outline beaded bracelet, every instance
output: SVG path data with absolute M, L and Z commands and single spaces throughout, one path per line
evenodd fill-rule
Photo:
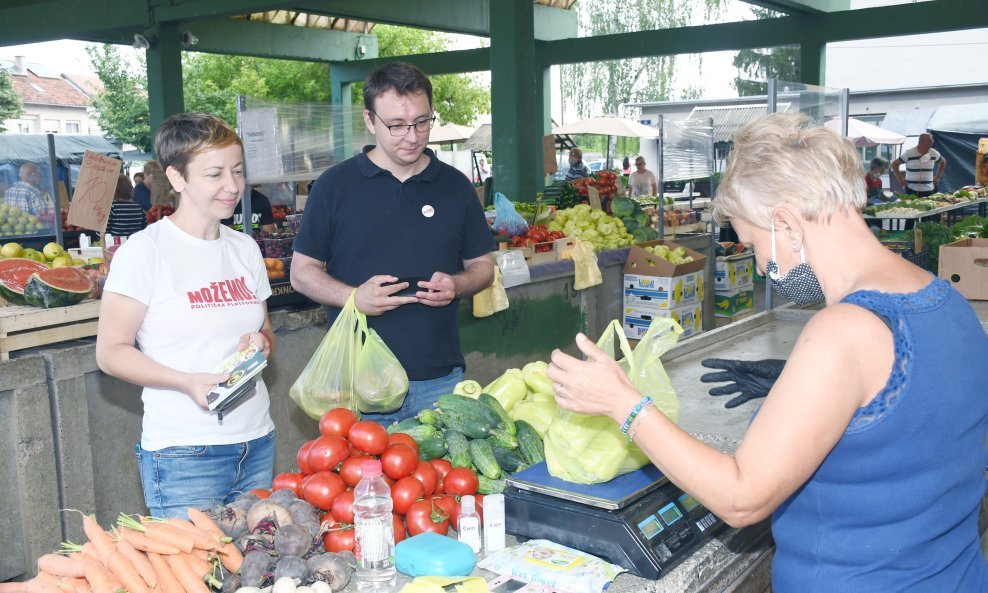
M 651 404 L 653 400 L 648 396 L 644 396 L 629 413 L 622 424 L 620 429 L 623 434 L 627 435 L 633 421 L 645 406 Z
M 632 424 L 628 432 L 628 442 L 630 443 L 634 438 L 638 428 L 650 411 L 654 406 L 650 400 L 648 405 L 640 412 L 636 419 Z

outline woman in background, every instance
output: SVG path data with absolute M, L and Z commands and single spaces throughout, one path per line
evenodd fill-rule
M 144 209 L 132 199 L 134 190 L 127 175 L 119 175 L 111 209 L 105 232 L 115 237 L 129 237 L 135 233 L 147 227 L 146 215 Z
M 886 201 L 883 191 L 883 183 L 881 177 L 888 169 L 889 165 L 888 159 L 880 156 L 875 156 L 870 163 L 870 168 L 865 177 L 867 197 L 870 204 L 878 203 Z

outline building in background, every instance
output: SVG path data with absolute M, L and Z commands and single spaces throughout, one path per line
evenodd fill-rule
M 92 110 L 91 94 L 99 88 L 99 79 L 93 76 L 60 74 L 40 64 L 27 62 L 24 56 L 17 56 L 14 61 L 0 60 L 0 67 L 9 72 L 15 91 L 23 101 L 23 112 L 20 118 L 5 121 L 7 133 L 51 133 L 100 135 L 101 131 L 91 114 Z

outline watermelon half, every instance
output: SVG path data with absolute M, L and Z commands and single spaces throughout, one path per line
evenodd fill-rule
M 80 302 L 89 296 L 93 289 L 93 281 L 87 273 L 75 267 L 62 267 L 43 270 L 36 272 L 30 276 L 23 290 L 24 300 L 30 305 L 46 308 L 53 308 L 69 306 Z
M 26 304 L 24 293 L 25 287 L 32 274 L 42 271 L 48 270 L 47 266 L 32 259 L 20 258 L 11 258 L 7 259 L 0 259 L 0 295 L 9 302 L 16 304 Z

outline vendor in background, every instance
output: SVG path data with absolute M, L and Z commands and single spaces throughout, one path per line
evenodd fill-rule
M 147 224 L 146 214 L 142 207 L 132 200 L 133 188 L 127 175 L 121 174 L 118 179 L 105 232 L 115 237 L 129 237 L 135 233 L 146 228 Z
M 478 167 L 478 182 L 483 183 L 487 178 L 491 177 L 491 169 L 489 165 L 486 160 L 485 156 L 481 155 L 477 159 Z
M 568 159 L 569 167 L 565 177 L 566 181 L 572 181 L 579 178 L 590 177 L 590 172 L 588 168 L 583 162 L 583 154 L 581 149 L 575 147 L 570 150 Z
M 978 516 L 985 490 L 985 448 L 988 420 L 982 365 L 988 357 L 988 339 L 970 305 L 953 287 L 879 244 L 858 211 L 866 204 L 858 152 L 849 141 L 797 114 L 778 113 L 751 122 L 735 133 L 733 150 L 712 211 L 717 222 L 730 221 L 744 243 L 753 246 L 757 265 L 782 295 L 801 305 L 824 299 L 827 305 L 807 322 L 734 456 L 703 443 L 672 423 L 635 389 L 623 369 L 581 333 L 575 340 L 586 361 L 555 351 L 548 371 L 559 405 L 566 410 L 611 416 L 672 481 L 733 527 L 748 526 L 771 516 L 776 550 L 772 565 L 772 593 L 988 591 L 988 567 L 979 545 Z
M 276 232 L 277 228 L 273 212 L 272 206 L 269 199 L 257 189 L 260 185 L 252 185 L 250 189 L 252 229 L 270 233 Z M 220 222 L 225 225 L 230 226 L 237 230 L 243 230 L 243 221 L 242 202 L 238 201 L 233 216 Z
M 133 197 L 134 202 L 138 203 L 145 211 L 151 210 L 151 189 L 154 175 L 161 172 L 160 164 L 156 161 L 148 161 L 144 166 L 144 171 L 142 175 L 140 183 L 136 183 L 137 174 L 135 174 L 135 185 Z
M 133 175 L 133 186 L 137 187 L 135 186 L 138 184 L 143 183 L 145 177 L 144 173 L 140 172 L 138 172 Z
M 630 192 L 630 197 L 645 196 L 654 196 L 658 194 L 656 177 L 654 173 L 646 168 L 646 160 L 641 156 L 635 157 L 635 164 L 636 170 L 630 174 L 628 181 Z
M 177 211 L 134 235 L 117 250 L 103 292 L 96 347 L 96 363 L 107 374 L 143 387 L 143 432 L 136 449 L 145 502 L 153 517 L 185 516 L 188 508 L 231 503 L 241 492 L 272 486 L 275 450 L 274 425 L 270 417 L 268 390 L 259 375 L 253 391 L 221 417 L 208 410 L 206 396 L 216 385 L 229 379 L 229 374 L 212 372 L 232 355 L 252 344 L 269 357 L 275 345 L 265 301 L 272 294 L 263 260 L 254 239 L 219 224 L 231 215 L 244 190 L 243 146 L 238 136 L 224 121 L 212 115 L 191 113 L 171 116 L 156 130 L 154 146 L 172 186 L 181 196 Z
M 885 201 L 883 190 L 883 183 L 881 177 L 887 170 L 889 166 L 889 160 L 880 156 L 876 156 L 871 160 L 869 170 L 865 176 L 866 192 L 869 203 L 877 203 Z
M 934 141 L 932 134 L 924 133 L 919 136 L 917 146 L 907 150 L 892 163 L 892 172 L 906 193 L 914 194 L 918 197 L 927 197 L 934 193 L 947 166 L 947 161 L 939 152 L 932 148 Z M 900 172 L 899 167 L 904 163 L 906 167 L 905 176 Z
M 622 175 L 629 175 L 631 172 L 631 163 L 629 157 L 625 156 L 622 163 Z
M 469 297 L 491 285 L 494 276 L 493 239 L 474 187 L 467 176 L 439 160 L 427 146 L 435 117 L 431 82 L 421 71 L 407 63 L 393 62 L 370 74 L 363 88 L 365 126 L 375 137 L 377 145 L 365 147 L 362 153 L 325 171 L 311 188 L 295 243 L 290 275 L 293 288 L 327 307 L 327 321 L 331 326 L 353 292 L 356 305 L 395 355 L 408 375 L 410 386 L 402 408 L 392 413 L 364 417 L 386 424 L 432 406 L 440 395 L 450 393 L 463 376 L 465 365 L 458 328 L 459 299 Z M 405 296 L 396 295 L 410 286 L 413 291 Z
M 23 213 L 35 216 L 45 210 L 53 207 L 51 199 L 41 188 L 43 177 L 40 169 L 35 163 L 24 163 L 19 170 L 19 180 L 6 190 L 4 194 L 4 203 L 17 208 Z

